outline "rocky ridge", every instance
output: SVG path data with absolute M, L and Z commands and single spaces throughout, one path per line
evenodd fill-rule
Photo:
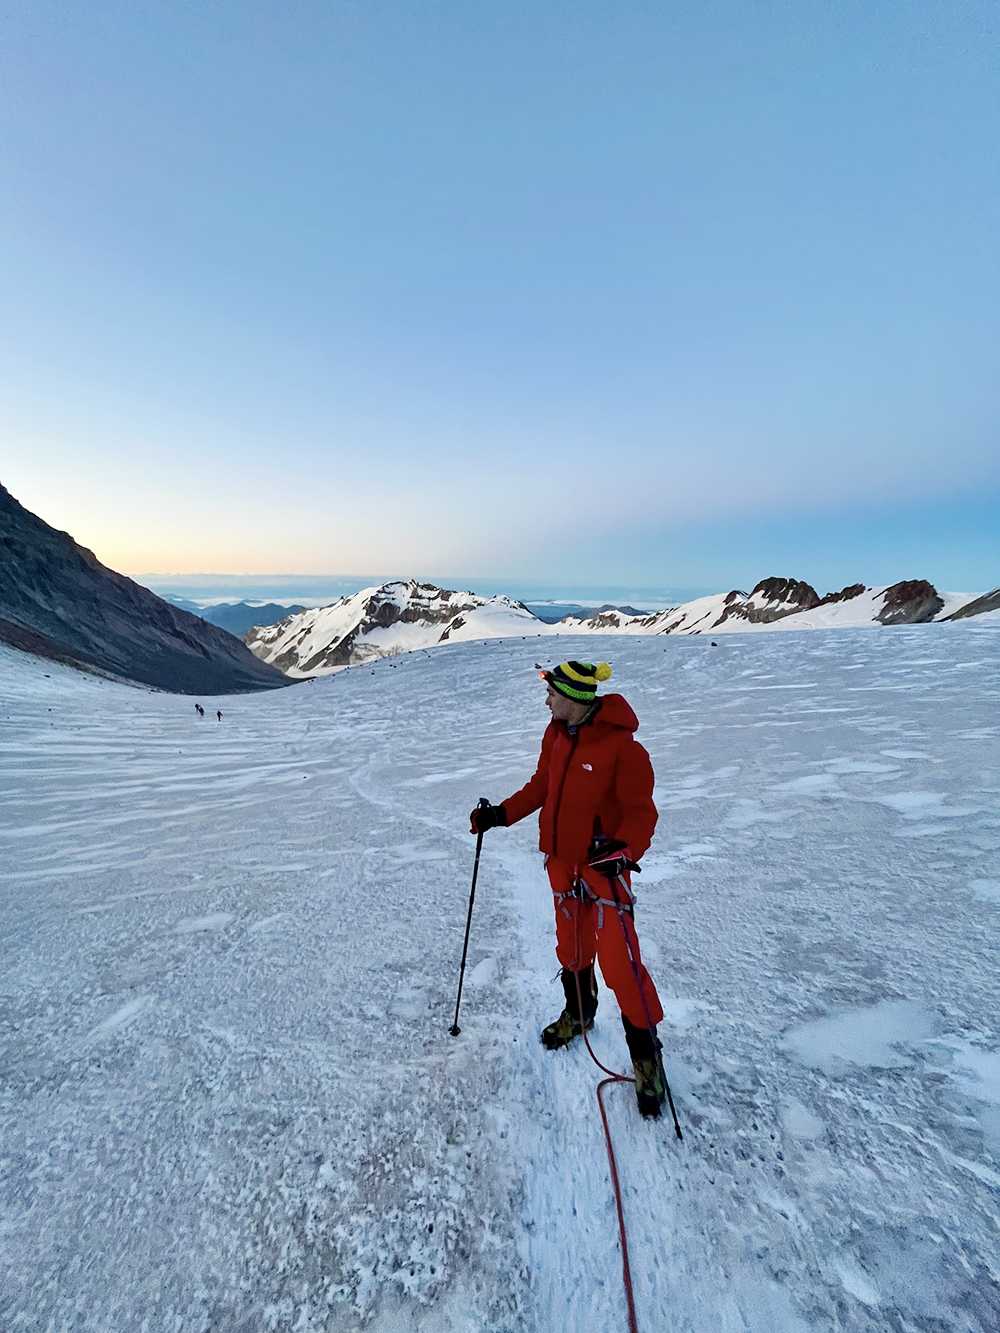
M 324 607 L 289 616 L 277 625 L 250 630 L 244 641 L 261 658 L 295 677 L 326 673 L 380 658 L 458 640 L 568 634 L 691 634 L 912 624 L 953 617 L 956 608 L 972 603 L 968 595 L 949 595 L 949 602 L 926 580 L 911 580 L 878 589 L 856 583 L 821 597 L 810 584 L 787 578 L 767 578 L 747 593 L 736 589 L 644 615 L 627 607 L 603 607 L 587 618 L 568 616 L 555 623 L 543 622 L 520 603 L 504 597 L 487 598 L 412 581 L 399 581 L 368 589 Z M 989 596 L 980 599 L 986 612 L 994 608 Z
M 947 603 L 927 580 L 904 581 L 885 588 L 869 588 L 859 582 L 821 597 L 811 585 L 794 579 L 772 577 L 760 581 L 749 593 L 736 589 L 724 594 L 716 594 L 647 615 L 629 616 L 611 611 L 589 619 L 568 619 L 560 622 L 561 632 L 654 634 L 724 632 L 768 628 L 780 622 L 784 628 L 832 628 L 838 625 L 885 625 L 927 623 L 938 616 Z

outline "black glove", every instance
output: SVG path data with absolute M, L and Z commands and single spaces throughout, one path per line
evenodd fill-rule
M 470 833 L 478 834 L 498 826 L 507 827 L 507 813 L 503 805 L 496 805 L 486 804 L 477 807 L 470 813 Z
M 588 850 L 588 864 L 590 868 L 611 879 L 619 878 L 627 871 L 641 873 L 640 868 L 632 859 L 629 847 L 623 841 L 603 838 L 595 841 Z

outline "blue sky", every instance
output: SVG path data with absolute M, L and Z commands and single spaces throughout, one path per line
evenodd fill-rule
M 1000 246 L 1000 66 L 996 6 L 984 3 L 531 3 L 107 3 L 7 5 L 2 22 L 2 432 L 0 480 L 24 503 L 126 572 L 399 573 L 559 585 L 718 589 L 781 573 L 827 587 L 926 576 L 946 588 L 977 590 L 1000 582 Z

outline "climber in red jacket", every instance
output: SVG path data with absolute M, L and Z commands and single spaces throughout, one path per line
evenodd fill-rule
M 510 825 L 539 809 L 540 842 L 555 900 L 557 945 L 566 1005 L 561 1015 L 540 1034 L 547 1049 L 559 1049 L 593 1026 L 597 1007 L 596 956 L 605 980 L 618 1001 L 635 1072 L 638 1103 L 643 1116 L 658 1116 L 665 1100 L 665 1083 L 655 1025 L 664 1017 L 654 985 L 642 963 L 633 918 L 630 874 L 649 845 L 658 819 L 652 796 L 654 777 L 647 751 L 633 738 L 639 722 L 625 699 L 617 693 L 597 698 L 597 683 L 611 677 L 610 666 L 569 661 L 541 675 L 548 685 L 546 703 L 553 717 L 544 734 L 538 767 L 527 785 L 500 804 L 477 808 L 471 815 L 472 832 Z

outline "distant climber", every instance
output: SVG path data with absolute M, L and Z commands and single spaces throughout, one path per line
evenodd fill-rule
M 200 704 L 196 703 L 195 706 L 197 712 L 201 717 L 205 717 L 205 711 Z
M 217 719 L 221 722 L 223 714 L 222 714 L 221 710 L 217 710 Z
M 641 961 L 633 917 L 630 874 L 649 845 L 658 817 L 652 797 L 654 777 L 648 753 L 633 737 L 639 722 L 622 695 L 596 696 L 597 683 L 611 677 L 610 666 L 569 661 L 541 674 L 548 686 L 546 704 L 553 716 L 544 734 L 537 770 L 526 786 L 500 804 L 478 808 L 471 813 L 472 832 L 511 825 L 540 808 L 540 843 L 554 897 L 558 957 L 566 1004 L 561 1016 L 542 1030 L 541 1041 L 550 1050 L 560 1049 L 593 1026 L 598 1002 L 594 958 L 617 999 L 634 1068 L 638 1104 L 643 1117 L 659 1117 L 667 1090 L 655 1026 L 664 1016 L 654 985 Z

